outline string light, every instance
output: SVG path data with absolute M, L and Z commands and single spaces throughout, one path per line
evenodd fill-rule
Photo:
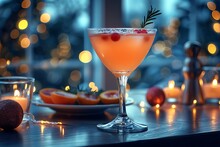
M 40 17 L 40 21 L 43 23 L 48 23 L 50 20 L 50 15 L 47 13 L 43 13 Z
M 208 45 L 208 52 L 211 54 L 215 54 L 217 52 L 217 48 L 215 44 L 211 43 Z
M 31 4 L 31 1 L 29 0 L 23 0 L 21 4 L 21 7 L 24 8 L 29 8 Z
M 79 55 L 79 60 L 84 63 L 88 63 L 92 60 L 92 56 L 91 52 L 87 51 L 82 51 Z
M 18 29 L 23 30 L 25 30 L 28 26 L 28 21 L 25 19 L 21 19 L 18 23 Z

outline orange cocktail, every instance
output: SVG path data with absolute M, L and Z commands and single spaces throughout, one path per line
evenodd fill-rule
M 134 29 L 133 31 L 126 33 L 103 33 L 91 34 L 89 35 L 92 45 L 102 62 L 115 76 L 125 75 L 129 76 L 132 71 L 134 71 L 137 67 L 143 60 L 149 51 L 154 39 L 155 35 L 155 33 L 151 33 L 146 31 L 141 31 L 143 32 Z
M 156 29 L 132 28 L 90 28 L 88 30 L 91 43 L 94 49 L 104 65 L 114 74 L 117 79 L 119 90 L 119 112 L 116 118 L 110 122 L 106 124 L 98 124 L 97 127 L 102 130 L 110 132 L 124 133 L 133 132 L 140 132 L 145 131 L 149 128 L 146 125 L 137 123 L 132 120 L 127 116 L 125 102 L 126 104 L 125 94 L 126 96 L 126 86 L 128 77 L 141 63 L 149 51 L 154 39 L 156 33 Z

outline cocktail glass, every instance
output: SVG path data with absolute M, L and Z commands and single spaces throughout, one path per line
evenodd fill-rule
M 126 89 L 127 81 L 129 76 L 141 63 L 145 57 L 148 53 L 152 45 L 157 29 L 129 28 L 89 28 L 88 31 L 90 41 L 96 53 L 102 62 L 113 74 L 117 79 L 119 94 L 119 112 L 115 119 L 110 122 L 106 124 L 98 124 L 96 127 L 104 131 L 111 132 L 123 133 L 136 132 L 140 132 L 147 131 L 148 129 L 147 125 L 137 123 L 128 117 L 126 110 Z

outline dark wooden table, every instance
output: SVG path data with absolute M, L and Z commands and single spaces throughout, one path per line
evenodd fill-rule
M 30 124 L 23 125 L 12 131 L 0 131 L 0 147 L 7 147 L 12 146 L 21 147 L 53 147 L 90 146 L 125 146 L 129 145 L 146 146 L 208 146 L 206 145 L 215 146 L 220 146 L 220 106 L 217 104 L 206 104 L 202 106 L 197 106 L 195 107 L 178 104 L 176 104 L 176 108 L 172 108 L 172 104 L 166 103 L 158 109 L 150 107 L 140 108 L 139 104 L 141 100 L 146 102 L 144 98 L 146 90 L 136 90 L 130 92 L 130 96 L 136 101 L 133 105 L 127 106 L 127 112 L 130 118 L 134 119 L 137 122 L 143 123 L 148 125 L 149 129 L 148 131 L 140 133 L 120 134 L 108 133 L 100 131 L 95 127 L 99 123 L 103 123 L 108 122 L 116 116 L 118 109 L 114 108 L 106 110 L 103 114 L 86 116 L 74 116 L 61 114 L 57 113 L 49 108 L 42 107 L 31 105 L 31 111 L 35 116 L 37 120 L 60 121 L 68 125 L 53 126 Z

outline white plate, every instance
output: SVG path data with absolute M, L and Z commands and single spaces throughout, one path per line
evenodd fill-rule
M 80 105 L 76 104 L 71 105 L 57 104 L 49 104 L 45 103 L 41 100 L 39 96 L 37 96 L 33 101 L 32 99 L 32 104 L 37 105 L 35 106 L 47 107 L 52 109 L 56 111 L 61 113 L 65 113 L 73 115 L 86 115 L 102 113 L 107 109 L 110 108 L 114 108 L 119 106 L 119 104 L 108 104 L 90 105 Z M 126 98 L 126 105 L 130 105 L 134 103 L 134 100 L 131 98 Z

